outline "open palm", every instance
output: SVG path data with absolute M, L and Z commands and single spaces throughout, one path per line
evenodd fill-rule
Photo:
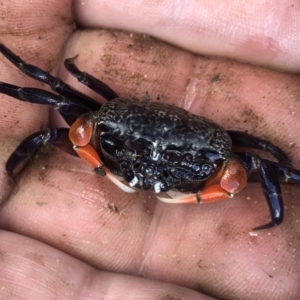
M 117 188 L 105 178 L 97 176 L 84 162 L 49 146 L 41 149 L 18 178 L 17 185 L 10 181 L 5 171 L 5 160 L 25 136 L 42 128 L 64 126 L 63 121 L 49 107 L 20 102 L 1 94 L 1 193 L 2 205 L 0 221 L 1 227 L 1 296 L 5 298 L 46 299 L 83 299 L 88 298 L 107 299 L 211 299 L 207 295 L 221 299 L 298 299 L 300 277 L 299 246 L 299 186 L 282 186 L 286 212 L 283 224 L 256 237 L 249 236 L 249 230 L 269 220 L 268 208 L 259 183 L 252 183 L 232 200 L 217 204 L 203 205 L 170 205 L 158 202 L 153 194 L 146 192 L 127 194 Z M 205 34 L 199 29 L 203 21 L 192 20 L 194 25 L 188 22 L 194 7 L 184 8 L 180 15 L 187 17 L 181 24 L 163 18 L 165 10 L 157 11 L 156 22 L 146 14 L 144 20 L 134 9 L 122 8 L 128 13 L 120 14 L 121 5 L 114 1 L 99 1 L 92 6 L 90 1 L 84 5 L 75 1 L 75 15 L 82 28 L 73 31 L 71 2 L 66 0 L 49 5 L 42 1 L 17 5 L 11 0 L 0 23 L 5 30 L 0 35 L 0 41 L 28 62 L 59 76 L 65 81 L 99 101 L 104 101 L 80 83 L 63 69 L 62 60 L 77 55 L 76 63 L 81 70 L 87 71 L 108 84 L 122 96 L 132 96 L 142 99 L 147 95 L 150 99 L 177 105 L 197 114 L 209 117 L 227 129 L 242 130 L 270 140 L 289 154 L 295 167 L 300 168 L 300 161 L 298 144 L 300 125 L 299 78 L 295 75 L 281 73 L 228 60 L 196 55 L 146 36 L 100 29 L 110 27 L 147 33 L 197 53 L 229 56 L 282 69 L 296 71 L 300 69 L 299 58 L 294 55 L 291 38 L 291 52 L 275 55 L 273 50 L 259 48 L 264 42 L 257 37 L 251 52 L 245 45 L 229 52 L 226 44 L 223 48 L 218 44 L 222 37 L 212 34 L 218 25 L 212 23 L 205 33 L 210 37 L 205 45 Z M 47 88 L 27 77 L 1 57 L 0 80 L 21 86 Z M 238 43 L 233 35 L 228 45 Z M 227 8 L 237 14 L 238 8 Z M 169 7 L 174 15 L 177 7 Z M 147 11 L 146 7 L 134 8 Z M 87 31 L 86 26 L 96 27 Z M 156 10 L 148 8 L 149 13 Z

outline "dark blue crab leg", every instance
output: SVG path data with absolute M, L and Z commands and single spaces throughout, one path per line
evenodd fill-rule
M 50 129 L 33 133 L 22 141 L 21 143 L 11 155 L 7 161 L 6 166 L 6 170 L 9 176 L 16 182 L 16 176 L 22 169 L 28 160 L 38 149 L 38 148 L 47 143 L 49 143 L 55 146 L 72 155 L 77 156 L 77 153 L 73 150 L 73 145 L 68 138 L 69 128 L 59 128 L 55 129 Z
M 282 223 L 284 216 L 284 209 L 281 190 L 279 179 L 276 172 L 269 163 L 265 160 L 260 160 L 260 167 L 261 183 L 263 191 L 269 207 L 271 218 L 271 222 L 265 225 L 254 228 L 254 231 L 259 230 L 270 228 L 274 226 L 279 225 Z
M 68 99 L 63 96 L 54 94 L 45 90 L 40 89 L 36 88 L 22 88 L 11 84 L 0 82 L 0 93 L 5 94 L 19 100 L 26 102 L 41 104 L 50 105 L 55 109 L 57 109 L 64 118 L 69 125 L 70 125 L 81 115 L 89 111 L 87 107 L 74 102 Z
M 90 110 L 98 110 L 101 106 L 101 104 L 84 94 L 76 90 L 70 86 L 65 83 L 59 78 L 54 77 L 47 72 L 35 66 L 28 64 L 6 47 L 2 44 L 0 44 L 0 52 L 13 64 L 20 70 L 28 76 L 32 78 L 48 85 L 55 91 L 60 94 L 72 100 L 73 102 L 85 107 Z
M 300 170 L 295 169 L 283 166 L 280 165 L 273 162 L 269 162 L 272 166 L 275 171 L 276 169 L 276 171 L 281 182 L 292 183 L 299 185 L 300 185 Z
M 231 139 L 234 146 L 238 146 L 257 149 L 271 153 L 278 161 L 281 164 L 291 167 L 291 162 L 287 155 L 279 148 L 273 144 L 266 140 L 258 138 L 244 132 L 236 131 L 227 131 Z
M 285 182 L 294 183 L 300 185 L 300 171 L 268 160 L 262 159 L 256 155 L 244 152 L 239 153 L 235 153 L 241 160 L 248 174 L 250 174 L 257 171 L 260 175 L 260 179 L 263 191 L 268 204 L 272 221 L 266 225 L 260 226 L 254 229 L 254 231 L 264 229 L 270 228 L 277 225 L 281 224 L 284 216 L 284 209 L 280 185 L 280 182 Z
M 73 76 L 77 78 L 79 82 L 87 86 L 94 91 L 109 101 L 119 97 L 119 95 L 107 85 L 105 83 L 91 75 L 85 72 L 80 71 L 76 65 L 74 63 L 76 56 L 73 58 L 67 59 L 63 62 L 65 67 Z

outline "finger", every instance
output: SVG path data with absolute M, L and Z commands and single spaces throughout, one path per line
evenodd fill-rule
M 11 48 L 18 45 L 18 51 L 15 47 L 15 51 L 25 60 L 29 60 L 34 63 L 40 63 L 40 66 L 52 71 L 54 63 L 53 58 L 57 59 L 57 55 L 60 51 L 62 46 L 73 29 L 71 10 L 71 1 L 67 0 L 59 1 L 55 1 L 51 3 L 46 3 L 42 0 L 38 0 L 33 3 L 12 0 L 5 4 L 2 10 L 1 27 L 4 28 L 1 34 L 1 43 L 4 43 Z M 8 72 L 3 74 L 10 76 Z
M 76 18 L 83 27 L 117 28 L 131 32 L 145 33 L 196 53 L 227 57 L 258 64 L 266 65 L 296 72 L 300 70 L 300 64 L 298 52 L 299 44 L 299 34 L 293 29 L 299 27 L 299 11 L 290 0 L 279 3 L 275 0 L 262 3 L 250 1 L 227 1 L 221 7 L 219 1 L 208 2 L 198 1 L 159 1 L 145 1 L 138 3 L 134 1 L 127 1 L 120 4 L 119 1 L 106 1 L 74 1 Z
M 202 290 L 221 297 L 250 299 L 254 297 L 254 291 L 266 298 L 279 294 L 285 297 L 298 292 L 297 277 L 299 264 L 286 246 L 291 238 L 300 234 L 293 226 L 297 223 L 296 210 L 297 187 L 285 189 L 286 206 L 292 210 L 287 209 L 286 222 L 269 236 L 256 240 L 248 236 L 248 231 L 269 217 L 259 185 L 252 186 L 227 203 L 208 206 L 173 206 L 156 203 L 152 194 L 141 192 L 132 196 L 118 190 L 103 178 L 97 178 L 88 167 L 75 158 L 69 158 L 57 151 L 49 149 L 37 157 L 20 179 L 18 189 L 1 212 L 1 226 L 42 240 L 99 267 L 109 270 L 141 275 Z M 237 64 L 196 58 L 192 55 L 150 39 L 132 35 L 96 31 L 86 33 L 81 31 L 73 37 L 67 49 L 66 57 L 72 57 L 76 54 L 80 54 L 76 62 L 81 69 L 90 70 L 92 74 L 108 83 L 121 95 L 142 98 L 146 91 L 160 101 L 177 104 L 199 114 L 212 118 L 225 127 L 244 126 L 261 133 L 268 130 L 279 137 L 278 141 L 285 138 L 285 124 L 279 123 L 279 132 L 272 131 L 273 125 L 250 114 L 243 115 L 244 109 L 254 98 L 258 106 L 266 93 L 269 106 L 274 103 L 275 112 L 279 104 L 282 116 L 288 123 L 289 110 L 285 109 L 293 98 L 288 96 L 290 91 L 283 88 L 279 93 L 272 85 L 297 86 L 297 77 L 290 76 Z M 276 290 L 281 278 L 275 270 L 286 271 L 285 289 Z M 267 272 L 261 271 L 266 263 L 266 252 L 269 259 L 275 262 L 277 269 L 270 271 L 272 263 L 268 264 Z M 78 87 L 73 79 L 62 72 L 63 78 Z M 258 84 L 263 88 L 261 98 L 256 97 Z M 265 117 L 270 111 L 259 111 L 259 106 L 256 113 Z M 280 256 L 274 245 L 281 245 L 283 249 Z M 246 278 L 243 274 L 248 274 L 250 264 L 254 273 Z M 241 74 L 245 75 L 248 84 L 241 82 Z M 283 94 L 286 104 L 280 107 Z M 224 77 L 229 69 L 231 77 Z M 244 116 L 247 122 L 239 122 Z M 255 200 L 246 202 L 247 197 Z M 262 81 L 269 83 L 262 86 Z M 295 250 L 300 245 L 294 244 Z M 232 116 L 233 109 L 237 114 Z M 265 284 L 270 288 L 265 290 Z
M 30 299 L 84 299 L 94 297 L 98 299 L 132 299 L 137 296 L 141 299 L 169 298 L 178 299 L 212 299 L 212 298 L 184 288 L 168 284 L 131 276 L 109 273 L 100 271 L 66 254 L 40 242 L 12 233 L 0 231 L 1 245 L 1 260 L 0 277 L 1 287 L 0 296 L 5 299 L 17 298 Z

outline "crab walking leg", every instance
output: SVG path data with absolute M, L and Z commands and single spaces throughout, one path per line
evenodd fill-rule
M 36 88 L 24 88 L 7 83 L 0 82 L 0 93 L 5 94 L 18 100 L 31 103 L 35 103 L 43 105 L 51 105 L 54 109 L 58 110 L 67 123 L 70 125 L 81 115 L 89 111 L 89 107 L 84 104 L 77 103 L 77 101 L 73 99 L 69 99 L 61 95 L 57 95 L 51 92 L 44 90 Z M 99 108 L 101 106 L 99 103 Z
M 96 101 L 88 96 L 78 91 L 72 87 L 68 85 L 59 78 L 54 77 L 47 72 L 35 66 L 28 64 L 6 47 L 0 43 L 0 52 L 14 65 L 21 71 L 28 76 L 45 84 L 51 87 L 51 89 L 55 91 L 61 95 L 71 99 L 82 107 L 89 109 L 96 110 L 100 108 L 101 104 Z
M 291 167 L 292 165 L 290 160 L 286 153 L 285 153 L 279 148 L 275 145 L 266 140 L 262 139 L 246 133 L 245 132 L 235 131 L 227 131 L 231 139 L 234 146 L 238 146 L 256 149 L 271 153 L 281 164 Z
M 218 173 L 217 171 L 208 182 L 208 185 L 203 188 L 200 192 L 192 194 L 187 194 L 180 196 L 176 196 L 172 198 L 156 197 L 161 201 L 169 203 L 206 203 L 217 202 L 225 200 L 229 198 L 233 198 L 234 195 L 244 189 L 247 183 L 247 174 L 245 169 L 238 158 L 235 156 L 233 154 L 228 164 L 221 166 Z M 219 183 L 214 182 L 217 180 Z
M 75 58 L 70 58 L 65 60 L 64 63 L 65 68 L 75 77 L 77 78 L 79 82 L 87 86 L 94 91 L 103 97 L 108 101 L 119 97 L 117 93 L 113 90 L 106 84 L 93 76 L 85 72 L 80 71 L 76 65 L 75 66 L 74 61 L 77 56 L 73 57 Z
M 80 157 L 87 163 L 93 167 L 95 172 L 101 176 L 105 176 L 115 184 L 121 189 L 128 193 L 132 193 L 136 192 L 136 190 L 123 183 L 111 172 L 104 166 L 104 164 L 99 155 L 92 145 L 89 143 L 92 137 L 93 129 L 93 124 L 89 115 L 90 114 L 86 114 L 76 120 L 71 127 L 69 131 L 69 137 L 74 146 L 73 147 L 79 157 Z
M 6 163 L 6 170 L 9 176 L 16 182 L 16 175 L 20 172 L 27 162 L 40 147 L 48 143 L 53 145 L 70 154 L 76 156 L 76 152 L 73 150 L 73 146 L 68 137 L 69 128 L 58 128 L 56 129 L 49 129 L 41 131 L 36 132 L 24 139 L 10 156 Z

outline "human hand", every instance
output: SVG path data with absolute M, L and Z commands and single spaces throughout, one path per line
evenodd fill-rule
M 99 178 L 81 160 L 69 156 L 48 146 L 37 155 L 19 177 L 17 186 L 11 183 L 4 172 L 5 160 L 23 138 L 49 124 L 56 126 L 59 121 L 49 108 L 20 102 L 2 95 L 1 119 L 2 169 L 1 194 L 3 201 L 0 226 L 10 232 L 1 231 L 1 263 L 2 297 L 14 295 L 32 299 L 84 297 L 130 299 L 137 295 L 141 298 L 182 299 L 209 299 L 200 292 L 222 299 L 283 299 L 295 299 L 299 293 L 299 243 L 299 231 L 297 198 L 299 187 L 286 186 L 282 188 L 286 211 L 284 224 L 257 237 L 250 237 L 248 231 L 269 219 L 268 209 L 259 184 L 251 184 L 232 200 L 222 203 L 203 206 L 187 205 L 169 205 L 158 202 L 152 193 L 125 194 L 104 178 Z M 71 10 L 67 1 L 48 6 L 42 1 L 33 8 L 16 6 L 12 0 L 2 21 L 6 30 L 0 40 L 27 62 L 48 70 L 53 68 L 64 80 L 88 94 L 100 99 L 65 72 L 61 64 L 64 58 L 79 55 L 76 61 L 78 67 L 105 81 L 122 96 L 134 96 L 142 99 L 147 91 L 151 99 L 174 104 L 212 119 L 227 129 L 244 130 L 274 142 L 289 154 L 295 166 L 300 167 L 297 143 L 300 107 L 296 100 L 299 94 L 298 76 L 280 73 L 231 61 L 194 55 L 148 37 L 99 29 L 72 31 Z M 90 2 L 75 2 L 75 13 L 82 26 L 88 24 L 143 30 L 128 13 L 118 14 L 124 25 L 103 23 L 106 16 L 115 16 L 107 3 L 104 7 L 90 6 Z M 0 80 L 18 85 L 42 87 L 39 83 L 27 78 L 1 57 Z M 296 57 L 289 53 L 270 58 L 266 51 L 259 62 L 289 70 L 298 70 Z M 257 62 L 258 53 L 240 50 L 235 57 Z M 189 32 L 172 31 L 168 37 L 187 39 Z M 160 29 L 175 28 L 171 25 L 154 27 L 153 35 L 166 39 L 165 35 L 158 35 Z M 192 48 L 183 41 L 181 46 L 202 54 L 203 48 Z M 24 14 L 26 10 L 26 17 L 22 21 L 15 16 Z M 215 35 L 215 41 L 208 44 L 215 45 L 221 38 Z M 215 54 L 215 49 L 208 48 L 205 52 Z M 225 55 L 219 47 L 218 54 Z M 121 8 L 119 2 L 115 9 Z M 204 39 L 201 32 L 199 40 Z

